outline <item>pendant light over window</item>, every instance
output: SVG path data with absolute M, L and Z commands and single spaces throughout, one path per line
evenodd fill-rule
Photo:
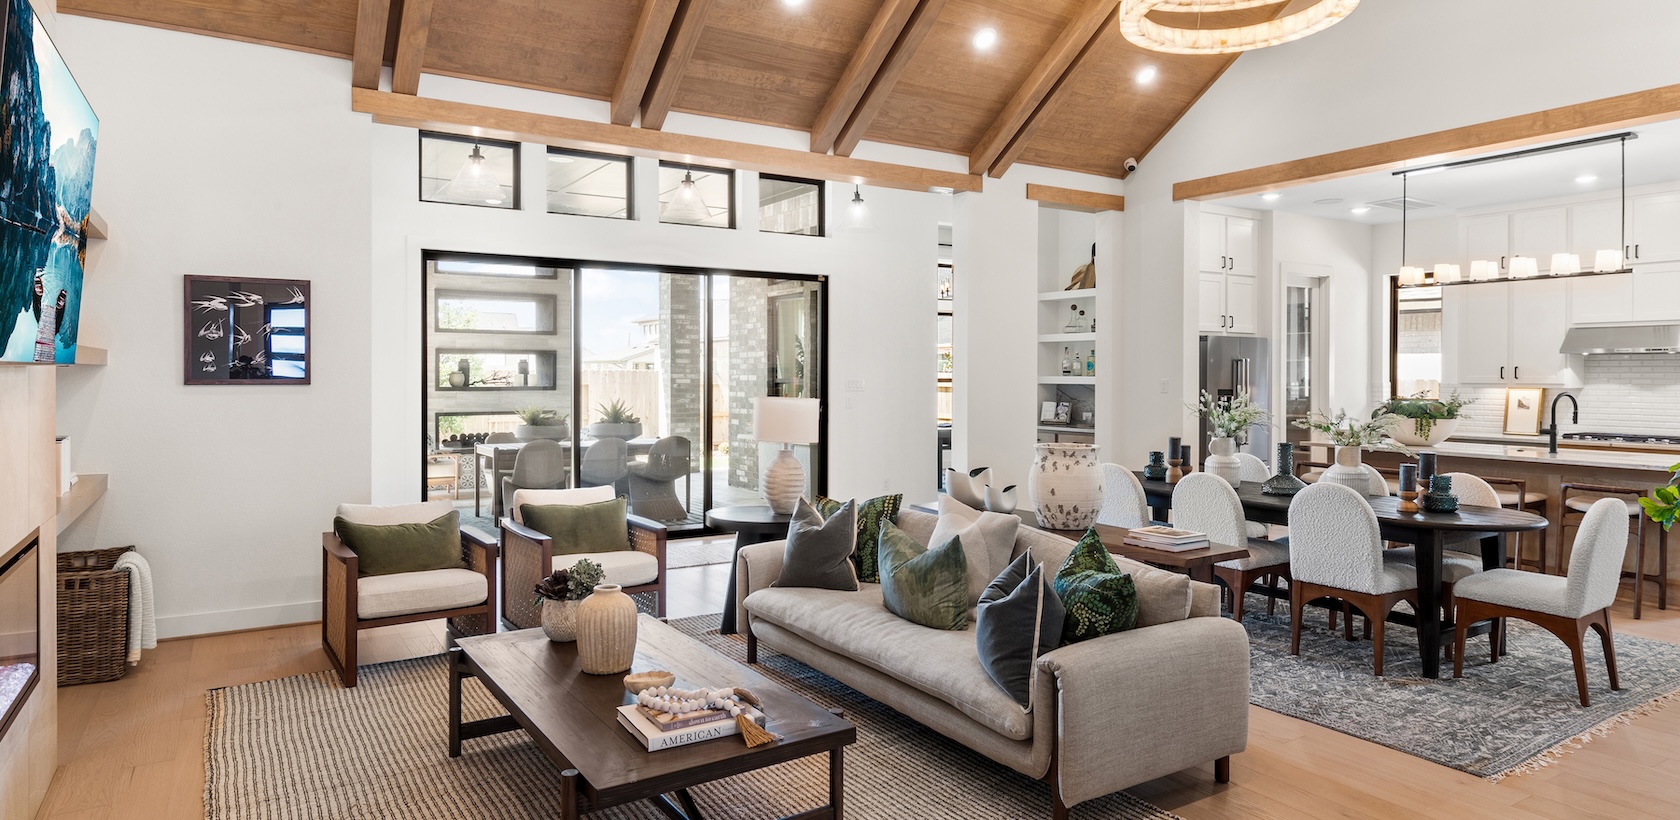
M 700 224 L 711 218 L 711 212 L 701 196 L 690 171 L 685 171 L 685 175 L 669 202 L 664 205 L 661 212 L 665 221 Z
M 874 221 L 869 208 L 861 195 L 861 189 L 860 185 L 854 185 L 854 195 L 848 206 L 848 230 L 859 233 L 866 233 L 874 230 Z
M 454 200 L 475 204 L 500 205 L 505 199 L 505 194 L 499 181 L 492 170 L 488 167 L 479 145 L 475 143 L 471 152 L 465 163 L 452 180 L 440 193 Z

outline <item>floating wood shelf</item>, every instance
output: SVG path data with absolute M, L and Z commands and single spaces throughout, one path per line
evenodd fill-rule
M 90 209 L 88 216 L 86 229 L 88 238 L 103 240 L 108 239 L 109 235 L 108 224 L 98 212 Z
M 57 527 L 60 534 L 88 510 L 96 501 L 104 495 L 108 487 L 109 474 L 80 474 L 77 481 L 67 493 L 59 497 L 57 508 Z
M 81 344 L 80 343 L 77 347 L 77 359 L 71 366 L 105 366 L 108 362 L 108 349 Z

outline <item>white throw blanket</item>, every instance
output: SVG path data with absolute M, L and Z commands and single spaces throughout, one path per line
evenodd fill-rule
M 154 649 L 157 644 L 152 578 L 149 564 L 137 551 L 131 549 L 120 556 L 113 566 L 113 570 L 127 570 L 130 574 L 129 632 L 127 650 L 127 660 L 130 665 L 137 665 L 142 649 Z

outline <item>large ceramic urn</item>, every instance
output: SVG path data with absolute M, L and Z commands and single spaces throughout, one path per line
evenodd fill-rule
M 1037 455 L 1028 476 L 1028 495 L 1034 505 L 1040 525 L 1048 529 L 1084 531 L 1094 523 L 1102 501 L 1102 471 L 1097 458 L 1098 444 L 1038 443 L 1036 447 Z
M 637 608 L 633 600 L 616 584 L 596 585 L 592 594 L 579 603 L 577 613 L 577 647 L 582 672 L 598 675 L 619 674 L 628 671 L 632 666 L 637 640 Z

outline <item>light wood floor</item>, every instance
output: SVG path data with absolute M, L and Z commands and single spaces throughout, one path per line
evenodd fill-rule
M 1233 758 L 1232 784 L 1219 787 L 1211 781 L 1211 767 L 1183 772 L 1132 789 L 1133 793 L 1192 820 L 1207 818 L 1680 818 L 1680 706 L 1638 718 L 1539 773 L 1490 784 L 1472 776 L 1295 719 L 1251 707 L 1249 750 Z M 202 818 L 205 690 L 327 669 L 316 624 L 164 642 L 121 681 L 60 689 L 60 766 L 39 817 L 60 820 L 125 820 L 129 818 Z M 727 565 L 671 570 L 670 618 L 720 611 Z M 443 640 L 437 625 L 400 626 L 363 637 L 364 662 L 439 652 Z M 1648 605 L 1643 621 L 1633 621 L 1626 600 L 1614 611 L 1616 632 L 1680 642 L 1680 607 L 1663 613 Z

